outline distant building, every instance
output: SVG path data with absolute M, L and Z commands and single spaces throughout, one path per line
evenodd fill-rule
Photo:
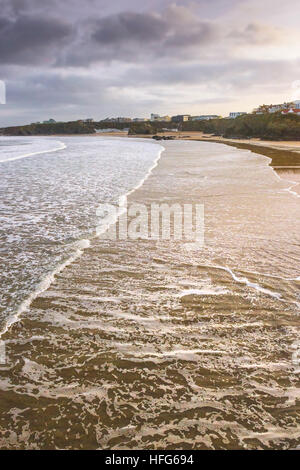
M 229 114 L 229 118 L 234 119 L 240 116 L 248 114 L 245 112 L 230 112 Z
M 283 104 L 279 104 L 277 105 L 271 105 L 268 109 L 268 113 L 275 113 L 281 111 L 285 109 L 289 109 Z
M 300 116 L 300 107 L 298 108 L 293 108 L 288 110 L 284 110 L 280 113 L 283 115 L 294 114 Z
M 145 118 L 135 118 L 134 117 L 133 122 L 146 122 L 150 120 L 146 118 Z
M 166 115 L 167 116 L 161 116 L 157 114 L 151 114 L 151 119 L 150 119 L 153 123 L 154 121 L 159 122 L 169 122 L 171 121 L 171 117 Z
M 295 108 L 296 108 L 296 102 L 298 106 L 298 102 L 299 104 L 299 110 L 300 108 L 300 102 L 297 101 L 293 102 L 287 102 L 280 104 L 272 105 L 274 104 L 268 105 L 262 105 L 257 108 L 256 107 L 253 111 L 254 114 L 265 114 L 274 113 Z
M 265 113 L 267 111 L 264 111 L 260 108 L 262 107 L 257 107 L 259 108 L 254 108 L 252 112 L 252 114 L 255 114 L 260 115 Z
M 300 100 L 297 100 L 293 102 L 294 106 L 294 109 L 300 109 Z
M 132 120 L 131 118 L 125 117 L 117 117 L 116 119 L 115 117 L 115 122 L 123 123 L 124 122 L 131 122 Z
M 155 121 L 162 122 L 169 122 L 171 121 L 171 117 L 166 115 L 167 116 L 159 116 L 159 117 L 155 119 Z
M 189 120 L 190 119 L 190 115 L 175 115 L 177 116 L 172 116 L 171 121 L 174 122 L 180 123 L 181 122 L 185 122 Z
M 167 115 L 163 116 L 162 116 L 160 120 L 163 122 L 171 122 L 171 117 Z
M 94 121 L 94 119 L 90 118 L 86 119 L 82 122 L 89 123 L 95 122 Z
M 127 122 L 131 122 L 132 120 L 131 118 L 123 117 L 118 117 L 116 118 L 107 118 L 102 121 L 103 122 L 111 122 L 120 123 Z
M 193 116 L 189 119 L 192 121 L 200 121 L 204 120 L 219 119 L 222 117 L 218 115 L 201 115 L 199 116 Z

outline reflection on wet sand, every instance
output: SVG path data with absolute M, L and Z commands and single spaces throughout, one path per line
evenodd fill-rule
M 81 257 L 57 275 L 51 287 L 33 301 L 30 309 L 5 335 L 9 362 L 1 371 L 0 393 L 1 421 L 1 448 L 126 449 L 284 449 L 296 447 L 300 437 L 299 366 L 294 356 L 299 330 L 299 266 L 300 242 L 299 199 L 285 190 L 290 186 L 277 178 L 264 157 L 217 144 L 194 142 L 168 142 L 158 166 L 140 189 L 132 193 L 129 200 L 149 204 L 153 202 L 205 203 L 205 247 L 179 241 L 130 240 L 126 241 L 94 240 Z
M 300 195 L 300 165 L 299 168 L 295 167 L 276 167 L 274 168 L 277 173 L 280 177 L 281 178 L 290 181 L 293 185 L 291 188 L 294 192 Z

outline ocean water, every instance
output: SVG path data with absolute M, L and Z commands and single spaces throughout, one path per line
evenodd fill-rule
M 1 265 L 0 298 L 0 330 L 4 328 L 8 320 L 13 320 L 15 313 L 27 305 L 26 299 L 37 290 L 46 287 L 51 279 L 51 274 L 63 264 L 79 254 L 79 250 L 88 245 L 87 240 L 93 237 L 97 224 L 96 210 L 99 204 L 104 202 L 117 203 L 119 198 L 141 182 L 163 148 L 151 142 L 136 142 L 128 140 L 95 138 L 91 137 L 42 138 L 32 137 L 0 137 L 0 261 Z
M 0 367 L 0 447 L 34 449 L 293 449 L 299 447 L 300 431 L 300 319 L 300 199 L 290 182 L 281 180 L 269 165 L 269 158 L 214 143 L 173 141 L 164 143 L 165 149 L 157 165 L 141 187 L 129 195 L 129 202 L 146 203 L 203 203 L 205 208 L 205 245 L 175 240 L 111 240 L 93 239 L 81 256 L 57 273 L 48 289 L 40 293 L 2 337 L 5 341 L 8 362 Z M 56 185 L 58 191 L 62 191 L 63 183 Z M 137 141 L 127 145 L 146 145 Z M 148 168 L 153 162 L 152 148 Z M 58 157 L 60 152 L 52 152 L 51 157 Z

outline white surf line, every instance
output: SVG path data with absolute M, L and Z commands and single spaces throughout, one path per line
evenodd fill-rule
M 249 152 L 250 154 L 253 153 L 256 155 L 263 157 L 265 157 L 269 162 L 268 166 L 269 166 L 275 175 L 277 179 L 281 181 L 286 182 L 292 183 L 292 186 L 288 187 L 290 188 L 285 188 L 280 191 L 280 192 L 285 191 L 283 192 L 288 192 L 294 196 L 295 197 L 299 198 L 300 196 L 297 192 L 293 191 L 292 190 L 293 187 L 300 185 L 300 183 L 295 181 L 280 177 L 280 176 L 275 169 L 271 166 L 272 160 L 272 158 L 259 154 L 254 151 L 250 150 L 242 149 L 235 148 L 238 150 L 244 150 Z M 284 167 L 287 169 L 290 167 Z
M 253 288 L 258 291 L 268 295 L 279 300 L 283 302 L 286 302 L 282 299 L 282 295 L 279 293 L 270 291 L 269 289 L 266 289 L 262 287 L 258 284 L 250 281 L 245 277 L 238 277 L 230 268 L 221 266 L 211 265 L 203 265 L 203 267 L 216 269 L 225 271 L 225 272 L 229 273 L 236 282 L 247 285 L 249 287 Z
M 300 194 L 299 194 L 294 191 L 291 189 L 299 184 L 300 184 L 299 182 L 295 182 L 295 181 L 280 177 L 280 176 L 277 172 L 271 165 L 272 159 L 268 157 L 267 157 L 270 161 L 269 166 L 275 174 L 278 180 L 283 181 L 289 183 L 293 183 L 291 184 L 293 185 L 288 188 L 285 188 L 280 191 L 281 192 L 288 192 L 294 196 L 298 198 L 300 197 Z M 285 168 L 288 169 L 288 167 Z
M 294 301 L 290 302 L 283 299 L 281 294 L 276 292 L 273 292 L 260 286 L 259 284 L 255 283 L 253 283 L 246 278 L 247 277 L 242 278 L 238 278 L 233 272 L 230 268 L 217 266 L 210 266 L 212 267 L 223 270 L 231 274 L 232 278 L 237 282 L 239 283 L 243 283 L 257 290 L 258 291 L 277 299 L 278 300 L 285 303 L 291 303 L 295 304 L 297 308 L 300 308 L 300 303 L 296 301 Z M 293 279 L 285 279 L 288 281 L 296 281 L 300 280 L 300 277 Z
M 56 275 L 60 273 L 66 267 L 80 257 L 83 252 L 84 248 L 88 247 L 90 243 L 89 240 L 81 240 L 82 246 L 78 248 L 74 255 L 73 255 L 67 260 L 56 268 L 52 273 L 48 275 L 40 282 L 35 290 L 22 302 L 14 315 L 9 318 L 5 325 L 4 329 L 0 331 L 0 338 L 7 332 L 12 325 L 19 321 L 21 314 L 28 310 L 32 302 L 43 292 L 48 289 L 54 280 Z
M 187 355 L 202 354 L 223 355 L 228 354 L 228 352 L 223 350 L 219 350 L 195 349 L 177 349 L 179 350 L 174 350 L 162 352 L 161 353 L 153 352 L 147 352 L 135 354 L 136 356 L 141 357 L 174 357 L 189 354 Z
M 282 189 L 280 192 L 288 192 L 294 196 L 298 198 L 300 197 L 300 194 L 299 194 L 294 191 L 292 191 L 292 188 L 299 185 L 300 183 L 284 178 L 280 177 L 279 175 L 273 167 L 269 164 L 270 167 L 273 171 L 278 179 L 281 181 L 289 183 L 293 183 L 292 184 L 290 187 Z M 271 159 L 270 159 L 271 161 L 273 160 Z M 288 170 L 288 167 L 287 168 Z
M 212 285 L 211 287 L 196 288 L 190 289 L 186 289 L 177 294 L 176 297 L 182 298 L 184 297 L 193 295 L 198 296 L 216 296 L 225 295 L 231 293 L 228 290 L 221 287 L 215 287 L 215 291 Z
M 240 272 L 244 272 L 264 277 L 268 277 L 270 278 L 277 279 L 285 281 L 300 281 L 300 276 L 299 276 L 295 278 L 287 278 L 280 276 L 275 275 L 267 273 L 261 273 L 254 271 L 244 270 L 240 270 Z
M 22 159 L 41 154 L 49 153 L 58 151 L 63 150 L 67 148 L 67 145 L 59 141 L 61 145 L 61 146 L 54 149 L 46 150 L 35 152 L 34 152 L 19 156 L 10 158 L 5 160 L 0 160 L 0 163 L 4 163 Z
M 292 191 L 292 187 L 293 188 L 296 186 L 300 185 L 300 182 L 296 182 L 292 180 L 285 178 L 280 177 L 279 175 L 274 168 L 271 167 L 279 180 L 282 181 L 284 181 L 292 184 L 290 187 L 282 189 L 280 192 L 288 192 L 294 196 L 298 198 L 300 197 L 300 194 L 294 191 Z M 284 167 L 288 170 L 290 168 L 288 167 Z
M 280 177 L 278 173 L 276 171 L 271 165 L 272 161 L 272 158 L 266 156 L 255 152 L 256 151 L 245 149 L 240 149 L 236 147 L 234 147 L 236 150 L 241 151 L 247 152 L 250 154 L 252 153 L 256 155 L 264 158 L 268 160 L 269 162 L 268 166 L 273 172 L 278 180 L 293 183 L 291 184 L 293 185 L 288 188 L 283 189 L 279 192 L 283 191 L 288 192 L 294 196 L 295 197 L 299 198 L 300 194 L 299 194 L 294 191 L 292 191 L 292 188 L 300 184 L 299 182 L 295 182 L 295 181 Z M 226 145 L 226 142 L 223 144 Z M 288 167 L 285 168 L 288 169 Z
M 266 294 L 279 300 L 283 299 L 282 298 L 281 294 L 276 292 L 273 292 L 260 286 L 259 284 L 249 281 L 246 277 L 240 278 L 229 268 L 225 266 L 224 270 L 231 274 L 232 277 L 236 282 L 245 284 L 250 287 L 253 288 L 258 291 Z
M 110 221 L 106 224 L 101 227 L 101 230 L 96 230 L 96 234 L 92 238 L 98 238 L 104 233 L 111 227 L 116 224 L 118 220 L 127 210 L 127 199 L 129 195 L 133 193 L 143 185 L 144 183 L 152 173 L 157 166 L 162 154 L 166 149 L 161 145 L 158 146 L 162 149 L 158 153 L 158 155 L 153 164 L 147 172 L 145 176 L 133 189 L 129 190 L 126 194 L 119 197 L 119 209 L 114 217 L 112 217 Z
M 83 254 L 84 250 L 90 246 L 90 240 L 82 239 L 77 242 L 78 249 L 70 258 L 56 268 L 52 273 L 45 277 L 45 279 L 41 281 L 35 291 L 30 294 L 21 304 L 14 315 L 7 321 L 4 328 L 0 332 L 0 338 L 7 332 L 12 325 L 19 321 L 21 315 L 30 308 L 31 303 L 42 293 L 47 290 L 55 279 L 55 276 L 64 270 L 64 268 L 71 264 Z M 145 177 L 131 190 L 123 196 L 121 196 L 120 201 L 124 200 L 124 210 L 126 210 L 126 204 L 127 196 L 143 185 L 146 180 L 151 174 L 154 168 L 157 166 L 165 147 L 160 145 L 161 149 L 151 168 L 147 172 Z M 102 231 L 91 237 L 91 239 L 100 237 L 101 233 L 105 232 L 109 227 L 105 226 Z M 109 226 L 115 224 L 121 214 L 118 214 L 115 221 L 114 219 Z
M 299 185 L 300 183 L 297 183 L 293 182 L 296 184 L 294 184 L 288 188 L 284 189 L 283 190 L 283 191 L 288 192 L 294 196 L 298 198 L 300 197 L 300 194 L 296 193 L 298 192 L 292 191 L 292 187 L 293 189 L 294 187 Z M 293 181 L 287 180 L 285 180 L 291 182 Z
M 115 224 L 120 217 L 125 213 L 127 212 L 127 201 L 128 197 L 142 186 L 152 173 L 153 171 L 157 166 L 162 154 L 166 149 L 166 148 L 159 144 L 160 150 L 156 159 L 155 159 L 153 164 L 149 169 L 145 176 L 134 188 L 130 190 L 124 195 L 119 198 L 119 207 L 121 208 L 118 212 L 114 221 L 107 227 L 99 233 L 97 233 L 98 238 L 103 232 L 104 232 L 111 226 Z
M 162 154 L 166 149 L 166 148 L 159 144 L 159 146 L 161 149 L 158 154 L 157 158 L 155 159 L 152 167 L 150 167 L 150 168 L 143 179 L 132 189 L 128 191 L 125 195 L 120 197 L 119 200 L 120 206 L 124 205 L 124 202 L 128 197 L 131 194 L 141 187 L 148 178 L 152 173 L 153 171 L 157 166 Z

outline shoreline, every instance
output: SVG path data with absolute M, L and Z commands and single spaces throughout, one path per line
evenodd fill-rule
M 270 141 L 255 139 L 229 139 L 207 135 L 201 132 L 193 131 L 189 132 L 170 132 L 158 133 L 157 135 L 161 137 L 175 137 L 174 141 L 198 141 L 212 143 L 224 144 L 242 150 L 248 150 L 255 154 L 262 155 L 270 159 L 269 167 L 271 166 L 279 178 L 291 183 L 292 185 L 288 190 L 292 192 L 295 196 L 300 196 L 300 141 Z M 107 137 L 122 137 L 133 138 L 152 139 L 153 135 L 130 135 L 121 132 L 109 133 L 104 132 L 99 134 L 94 134 L 96 138 L 97 136 Z M 156 143 L 165 142 L 159 140 Z
M 190 132 L 172 132 L 158 133 L 157 135 L 161 137 L 175 137 L 174 141 L 199 141 L 203 142 L 224 144 L 242 150 L 248 150 L 253 153 L 264 156 L 270 159 L 269 166 L 271 166 L 279 178 L 293 183 L 289 190 L 293 189 L 293 195 L 300 195 L 300 141 L 270 141 L 255 139 L 229 139 L 207 135 L 201 132 L 192 131 Z M 153 135 L 128 135 L 125 133 L 102 133 L 94 135 L 96 136 L 137 138 L 152 139 Z M 164 142 L 159 140 L 157 143 Z
M 270 159 L 269 167 L 271 166 L 279 178 L 292 183 L 292 186 L 288 190 L 298 197 L 300 196 L 300 141 L 299 143 L 299 147 L 295 147 L 295 142 L 285 142 L 285 146 L 282 141 L 275 144 L 271 141 L 258 141 L 254 140 L 244 141 L 237 141 L 229 139 L 215 139 L 203 138 L 198 141 L 219 143 L 236 148 L 236 149 L 247 150 L 255 154 L 262 155 Z
M 247 139 L 229 139 L 222 137 L 218 137 L 206 134 L 199 131 L 181 132 L 172 132 L 156 133 L 160 137 L 175 137 L 174 141 L 180 140 L 189 141 L 199 141 L 225 144 L 236 148 L 250 150 L 254 152 L 268 157 L 272 159 L 272 166 L 290 166 L 300 167 L 300 141 L 276 141 L 260 140 L 255 138 Z M 40 137 L 56 138 L 71 137 L 118 137 L 142 139 L 153 139 L 153 134 L 142 134 L 130 135 L 126 132 L 102 132 L 104 133 L 88 134 L 84 134 L 80 135 L 76 134 L 65 134 L 43 135 L 37 136 Z M 29 137 L 36 137 L 34 136 L 26 136 Z M 162 141 L 157 141 L 158 143 Z
M 288 189 L 295 195 L 299 197 L 300 193 L 300 141 L 275 141 L 261 140 L 256 138 L 246 139 L 233 139 L 215 136 L 196 131 L 185 132 L 181 131 L 177 132 L 166 132 L 155 134 L 160 137 L 174 137 L 173 141 L 198 141 L 210 143 L 217 143 L 222 144 L 243 150 L 248 150 L 255 154 L 262 155 L 270 159 L 269 167 L 271 166 L 279 178 L 291 183 L 293 185 Z M 40 135 L 37 137 L 61 139 L 64 137 L 92 137 L 96 138 L 100 137 L 138 139 L 146 139 L 148 140 L 153 138 L 152 134 L 148 135 L 144 134 L 128 135 L 128 132 L 121 132 L 105 132 L 90 134 L 64 134 Z M 153 141 L 158 144 L 164 142 L 164 140 Z M 36 137 L 34 136 L 25 136 L 28 137 Z
M 296 337 L 292 329 L 297 319 L 291 292 L 291 279 L 299 272 L 295 262 L 287 271 L 281 262 L 289 253 L 292 226 L 298 234 L 295 218 L 298 202 L 282 193 L 281 186 L 260 156 L 249 160 L 247 153 L 233 158 L 230 151 L 215 145 L 208 156 L 205 143 L 167 142 L 162 156 L 148 178 L 129 195 L 128 202 L 149 205 L 162 201 L 169 204 L 205 203 L 208 230 L 205 249 L 196 244 L 149 240 L 116 240 L 94 239 L 81 256 L 56 275 L 53 283 L 33 300 L 29 310 L 6 332 L 5 339 L 9 345 L 9 368 L 4 370 L 1 386 L 4 435 L 0 436 L 0 447 L 10 449 L 16 448 L 109 449 L 147 449 L 173 446 L 180 428 L 180 448 L 188 449 L 192 441 L 197 449 L 248 449 L 274 446 L 278 449 L 295 447 L 299 434 L 295 426 L 286 428 L 286 415 L 292 419 L 294 410 L 287 400 L 281 416 L 282 397 L 290 397 L 294 390 L 290 363 L 291 344 Z M 278 403 L 274 408 L 275 424 L 271 430 L 269 400 L 255 391 L 262 383 L 254 377 L 263 369 L 267 382 L 272 378 Z M 276 228 L 276 243 L 270 247 L 268 230 L 286 209 L 286 202 L 289 206 L 284 226 Z M 261 412 L 245 424 L 244 403 L 250 400 Z M 278 328 L 282 325 L 292 326 L 286 333 L 278 346 Z M 11 420 L 11 409 L 24 409 L 24 401 L 29 410 Z M 248 204 L 260 219 L 249 218 L 245 208 Z M 28 438 L 23 443 L 21 431 L 25 419 Z M 278 240 L 282 241 L 278 265 L 273 267 L 279 247 Z M 193 425 L 201 410 L 201 429 Z M 233 431 L 229 438 L 225 433 L 229 426 Z M 247 239 L 241 237 L 241 223 Z M 243 374 L 249 367 L 254 374 Z M 222 158 L 224 153 L 230 154 L 228 160 Z M 37 422 L 42 434 L 36 433 Z M 250 176 L 242 168 L 245 163 Z M 223 186 L 220 192 L 220 172 Z M 257 435 L 257 425 L 263 430 Z M 224 214 L 224 202 L 228 211 Z M 216 164 L 211 161 L 215 154 Z M 272 433 L 270 444 L 268 432 Z M 217 431 L 221 434 L 214 440 Z
M 75 249 L 73 254 L 66 260 L 58 264 L 52 272 L 48 274 L 38 283 L 36 287 L 18 306 L 15 313 L 7 319 L 7 321 L 0 331 L 0 340 L 9 330 L 13 325 L 21 320 L 21 316 L 29 310 L 34 300 L 50 288 L 56 277 L 58 275 L 68 266 L 82 256 L 85 250 L 90 247 L 91 242 L 98 238 L 113 225 L 117 224 L 119 219 L 123 212 L 128 197 L 143 186 L 146 181 L 151 175 L 154 169 L 156 168 L 163 153 L 166 149 L 161 144 L 157 143 L 160 148 L 157 152 L 157 155 L 153 162 L 152 166 L 148 169 L 144 176 L 135 186 L 119 197 L 119 205 L 121 209 L 116 215 L 116 218 L 111 221 L 109 225 L 104 227 L 100 232 L 96 231 L 87 239 L 83 238 L 76 241 L 74 244 Z M 42 151 L 11 159 L 6 161 L 17 160 L 41 153 L 47 153 L 46 151 Z M 63 147 L 49 151 L 48 153 L 66 149 L 67 146 L 63 143 Z

